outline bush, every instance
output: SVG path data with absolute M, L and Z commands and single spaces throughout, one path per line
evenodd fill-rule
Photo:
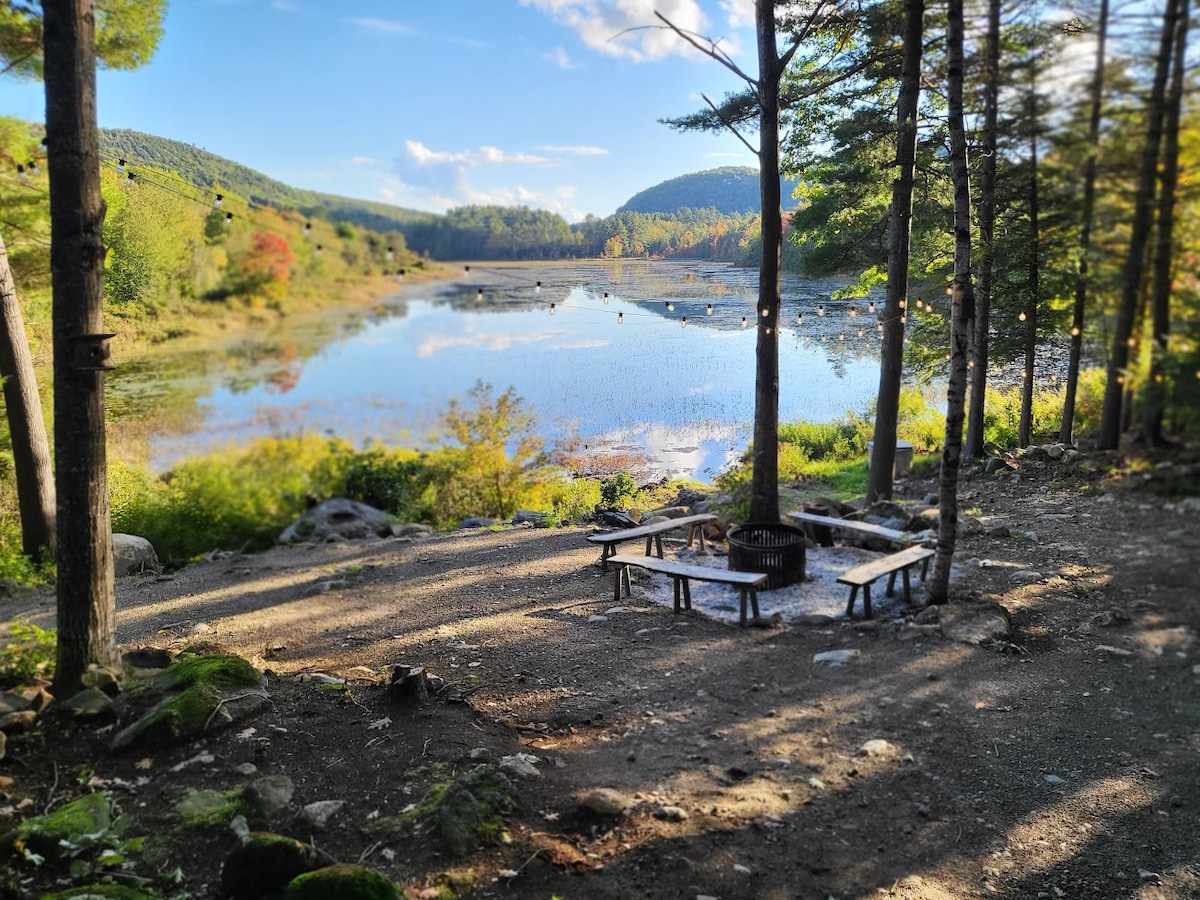
M 637 496 L 638 488 L 630 472 L 623 471 L 603 480 L 599 484 L 600 501 L 606 509 L 623 509 Z
M 430 514 L 426 496 L 430 486 L 432 474 L 423 455 L 409 450 L 394 450 L 378 447 L 351 455 L 342 463 L 340 477 L 342 490 L 334 492 L 396 516 L 405 521 L 424 521 Z
M 53 629 L 45 630 L 34 624 L 18 620 L 11 624 L 9 632 L 9 642 L 0 652 L 0 688 L 7 689 L 29 684 L 39 679 L 52 677 L 56 660 L 56 633 Z

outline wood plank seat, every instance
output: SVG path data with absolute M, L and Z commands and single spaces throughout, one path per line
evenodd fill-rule
M 648 558 L 655 551 L 659 559 L 663 559 L 662 534 L 684 527 L 688 529 L 685 546 L 691 547 L 694 540 L 698 540 L 700 552 L 705 551 L 705 543 L 703 525 L 716 520 L 717 515 L 705 513 L 671 519 L 626 529 L 593 534 L 586 537 L 589 542 L 598 543 L 603 547 L 601 560 L 602 570 L 607 571 L 607 563 L 617 552 L 616 545 L 624 541 L 645 538 L 645 554 Z
M 863 602 L 865 619 L 872 618 L 870 590 L 873 582 L 884 575 L 889 575 L 886 596 L 892 596 L 897 572 L 902 574 L 905 601 L 911 601 L 909 569 L 921 562 L 921 580 L 926 578 L 929 559 L 936 555 L 934 550 L 920 546 L 914 546 L 852 568 L 841 575 L 836 581 L 852 587 L 847 607 L 847 616 L 851 616 L 859 587 L 863 587 Z
M 787 513 L 788 518 L 823 529 L 838 529 L 884 540 L 895 544 L 908 545 L 920 539 L 910 533 L 852 519 L 844 519 L 800 511 Z M 832 545 L 831 536 L 827 543 L 819 540 L 819 533 L 814 531 L 814 539 L 828 546 Z
M 767 583 L 768 575 L 764 573 L 733 571 L 706 566 L 687 565 L 675 561 L 631 554 L 616 554 L 607 559 L 616 566 L 615 577 L 614 602 L 619 602 L 622 597 L 622 585 L 628 597 L 630 586 L 629 566 L 635 566 L 670 576 L 673 580 L 674 596 L 674 612 L 679 613 L 683 609 L 692 610 L 689 580 L 726 584 L 737 587 L 740 592 L 740 625 L 746 626 L 748 600 L 755 619 L 759 617 L 757 591 Z

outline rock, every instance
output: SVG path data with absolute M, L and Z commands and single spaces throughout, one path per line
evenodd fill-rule
M 474 761 L 486 762 L 491 760 L 492 756 L 491 750 L 485 747 L 475 747 L 469 753 L 469 758 Z
M 171 665 L 176 655 L 169 650 L 153 647 L 142 647 L 129 650 L 122 654 L 122 663 L 127 668 L 135 670 L 141 670 L 145 669 L 158 670 L 164 669 Z
M 71 697 L 61 705 L 64 710 L 77 718 L 93 718 L 112 713 L 114 709 L 114 702 L 107 694 L 95 687 L 88 687 Z
M 923 608 L 914 616 L 913 621 L 917 624 L 921 625 L 938 624 L 941 618 L 941 607 L 938 605 L 931 605 Z
M 315 848 L 289 837 L 271 833 L 251 832 L 244 841 L 228 855 L 221 872 L 221 884 L 224 894 L 236 900 L 257 900 L 262 897 L 277 895 L 297 877 L 322 867 L 328 863 Z
M 1058 786 L 1066 784 L 1066 780 L 1054 774 L 1049 774 L 1044 777 L 1044 781 L 1048 784 Z
M 818 653 L 813 656 L 813 662 L 819 664 L 824 664 L 833 667 L 838 667 L 846 664 L 861 656 L 861 651 L 856 649 L 841 649 L 837 650 L 826 651 Z
M 406 538 L 418 540 L 430 537 L 434 534 L 434 529 L 429 525 L 417 523 L 392 523 L 390 530 L 392 536 L 400 538 Z
M 18 734 L 27 732 L 33 729 L 37 721 L 38 713 L 32 710 L 21 710 L 0 716 L 0 732 L 8 734 Z
M 216 728 L 225 726 L 257 709 L 268 700 L 264 677 L 247 661 L 237 656 L 214 654 L 198 656 L 186 656 L 143 683 L 132 685 L 125 696 L 127 703 L 149 705 L 149 709 L 112 739 L 112 749 L 123 749 L 135 746 L 159 746 L 191 738 Z
M 529 754 L 518 754 L 502 757 L 499 763 L 499 770 L 509 776 L 527 779 L 541 778 L 541 772 L 536 768 L 535 763 L 538 758 Z
M 989 475 L 999 473 L 1006 472 L 1011 468 L 1016 467 L 1000 457 L 991 457 L 984 463 L 984 473 Z
M 858 755 L 872 758 L 889 759 L 899 756 L 899 749 L 895 745 L 884 739 L 872 739 L 863 744 L 857 751 Z
M 235 774 L 247 777 L 257 774 L 259 768 L 253 763 L 245 762 L 236 766 L 233 770 Z
M 621 792 L 608 788 L 597 788 L 587 791 L 580 799 L 580 805 L 585 808 L 600 815 L 618 815 L 633 805 L 633 801 Z
M 468 517 L 460 521 L 458 525 L 458 529 L 471 529 L 488 527 L 499 524 L 497 520 L 486 517 Z
M 1003 640 L 1008 638 L 1011 632 L 1011 620 L 1006 608 L 995 603 L 963 603 L 943 606 L 941 614 L 941 631 L 948 638 L 958 642 L 970 644 L 981 644 L 993 640 Z
M 678 806 L 669 805 L 665 805 L 659 807 L 653 814 L 655 818 L 665 821 L 674 822 L 681 822 L 687 819 L 688 815 L 686 811 Z
M 1001 539 L 1011 537 L 1011 529 L 1005 525 L 999 525 L 990 528 L 987 532 L 988 536 Z
M 513 783 L 500 770 L 488 765 L 479 765 L 456 778 L 441 795 L 430 814 L 432 825 L 450 850 L 457 855 L 463 855 L 480 843 L 481 839 L 499 826 L 502 816 L 510 814 L 518 807 Z
M 395 517 L 362 503 L 342 498 L 329 499 L 310 510 L 286 528 L 277 539 L 278 543 L 285 544 L 305 542 L 320 543 L 333 536 L 349 540 L 359 540 L 372 537 L 390 537 L 394 535 L 393 528 L 397 521 Z
M 515 525 L 530 524 L 541 527 L 546 526 L 548 519 L 548 514 L 540 511 L 523 509 L 518 511 L 511 517 L 511 523 Z
M 313 801 L 302 808 L 300 814 L 300 819 L 311 826 L 317 828 L 323 828 L 332 816 L 338 812 L 345 804 L 344 800 Z
M 162 574 L 162 566 L 151 543 L 145 538 L 129 534 L 113 533 L 112 538 L 114 576 L 121 577 L 138 574 Z
M 1043 449 L 1049 459 L 1057 461 L 1063 458 L 1066 454 L 1067 448 L 1060 443 L 1045 445 Z
M 792 625 L 799 625 L 809 627 L 821 627 L 829 625 L 837 620 L 832 616 L 816 613 L 810 613 L 798 616 L 792 620 Z
M 82 796 L 45 815 L 30 818 L 18 825 L 12 837 L 24 843 L 26 849 L 51 861 L 59 861 L 64 851 L 63 843 L 78 840 L 81 836 L 107 832 L 113 823 L 108 799 L 104 793 L 97 791 Z
M 647 524 L 650 519 L 672 519 L 685 517 L 691 514 L 690 509 L 685 505 L 676 505 L 657 509 L 644 513 L 641 519 L 641 524 Z
M 120 682 L 120 673 L 109 667 L 91 663 L 80 678 L 85 687 L 94 687 L 111 696 L 119 693 L 121 689 Z
M 1039 572 L 1031 570 L 1021 570 L 1013 573 L 1009 578 L 1013 583 L 1020 584 L 1032 584 L 1043 580 L 1045 576 Z
M 174 810 L 183 822 L 190 825 L 201 825 L 222 823 L 226 818 L 231 817 L 236 806 L 237 792 L 229 793 L 213 789 L 191 790 L 176 803 Z
M 294 794 L 295 787 L 291 779 L 285 775 L 270 775 L 257 778 L 244 792 L 245 798 L 264 816 L 271 817 L 286 810 Z
M 906 509 L 898 503 L 886 500 L 877 502 L 868 507 L 865 513 L 866 517 L 882 521 L 890 519 L 900 519 L 907 523 L 909 515 Z
M 1093 651 L 1106 655 L 1117 657 L 1130 657 L 1134 655 L 1130 650 L 1109 645 L 1100 644 L 1095 647 Z
M 299 875 L 289 883 L 283 895 L 284 900 L 328 900 L 333 897 L 342 900 L 397 900 L 401 896 L 394 883 L 382 875 L 360 866 L 348 864 L 337 864 Z

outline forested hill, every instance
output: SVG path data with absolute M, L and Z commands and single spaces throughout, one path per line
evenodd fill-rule
M 669 214 L 685 208 L 698 209 L 715 209 L 723 215 L 737 215 L 758 211 L 760 207 L 760 192 L 758 171 L 750 167 L 722 167 L 669 179 L 634 195 L 616 212 L 663 213 Z M 795 181 L 782 180 L 781 185 L 782 206 L 785 210 L 794 208 L 796 204 L 792 197 Z
M 432 213 L 407 209 L 387 204 L 344 197 L 296 188 L 270 178 L 250 168 L 188 144 L 128 129 L 100 129 L 100 146 L 103 154 L 129 161 L 132 167 L 138 164 L 176 174 L 185 181 L 202 188 L 220 188 L 256 203 L 282 209 L 296 209 L 308 214 L 319 214 L 333 222 L 344 221 L 381 232 L 406 231 L 410 226 L 428 223 L 440 217 Z

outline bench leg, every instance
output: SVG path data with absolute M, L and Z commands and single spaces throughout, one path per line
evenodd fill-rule
M 602 572 L 606 572 L 608 569 L 608 559 L 612 556 L 616 554 L 616 548 L 615 544 L 610 543 L 602 545 L 602 555 L 601 564 Z
M 864 616 L 868 620 L 872 619 L 871 597 L 870 595 L 871 585 L 867 584 L 863 586 L 863 594 Z
M 662 538 L 661 533 L 653 536 L 658 559 L 663 559 L 664 557 Z
M 687 577 L 680 577 L 679 580 L 682 584 L 683 597 L 685 609 L 690 612 L 692 609 L 692 602 L 690 592 L 690 584 Z
M 885 596 L 890 597 L 894 595 L 894 588 L 897 571 L 892 571 L 889 575 Z M 907 567 L 904 571 L 907 580 Z
M 911 603 L 910 567 L 905 567 L 902 572 L 903 589 L 904 593 L 904 599 L 906 603 Z
M 615 570 L 614 589 L 614 602 L 620 602 L 622 595 L 622 586 L 624 583 L 625 591 L 625 596 L 629 596 L 631 588 L 631 583 L 629 567 L 625 565 L 621 565 Z
M 858 585 L 851 585 L 851 590 L 849 599 L 846 610 L 846 614 L 848 618 L 851 618 L 853 614 L 853 609 L 859 587 Z
M 926 557 L 922 562 L 921 576 L 921 581 L 924 582 L 927 576 L 929 564 L 929 557 Z
M 740 620 L 739 624 L 744 628 L 747 623 L 747 600 L 749 600 L 754 620 L 760 619 L 760 614 L 756 588 L 741 588 L 740 595 Z
M 646 538 L 645 555 L 648 557 L 653 554 L 654 540 L 654 536 L 649 534 Z
M 677 614 L 681 612 L 681 587 L 680 583 L 681 579 L 678 577 L 673 577 L 673 594 L 674 604 L 673 608 L 675 613 Z

